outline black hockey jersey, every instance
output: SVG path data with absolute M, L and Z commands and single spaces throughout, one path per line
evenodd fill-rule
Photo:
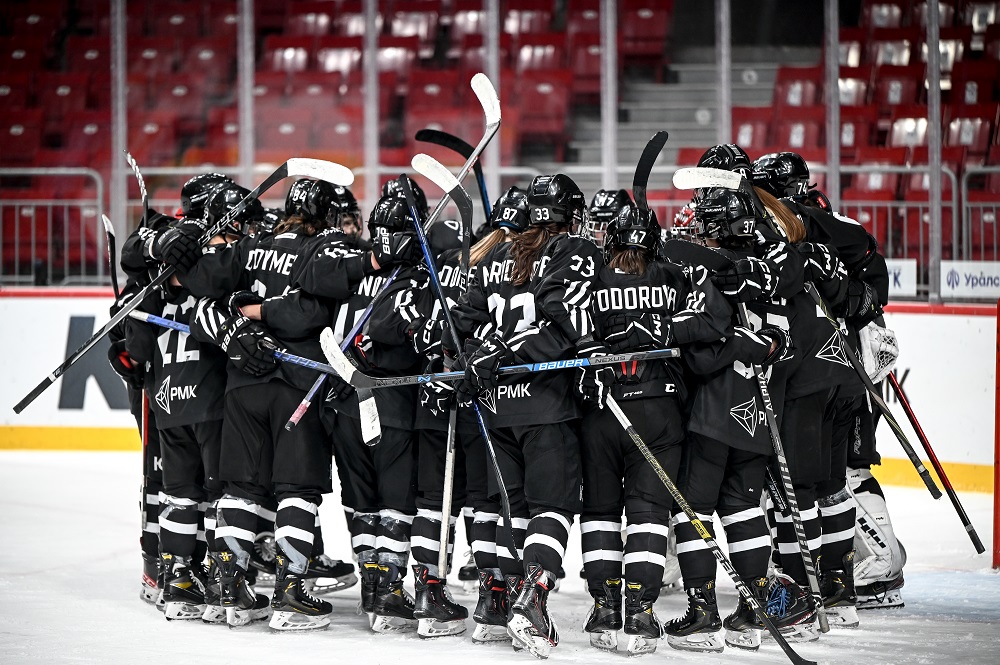
M 545 246 L 530 281 L 516 287 L 509 278 L 514 262 L 509 256 L 512 243 L 503 243 L 493 248 L 471 272 L 469 287 L 452 313 L 456 327 L 467 348 L 477 346 L 487 332 L 496 331 L 510 347 L 518 364 L 575 357 L 577 351 L 576 342 L 596 332 L 590 315 L 591 288 L 603 263 L 601 252 L 593 242 L 580 236 L 561 234 L 551 238 Z M 575 393 L 573 372 L 556 371 L 501 379 L 496 390 L 480 398 L 491 427 L 555 423 L 577 418 L 582 414 Z

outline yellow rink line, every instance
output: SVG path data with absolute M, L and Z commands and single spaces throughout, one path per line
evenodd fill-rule
M 0 450 L 137 451 L 141 445 L 137 430 L 128 428 L 48 427 L 24 427 L 0 426 Z M 961 491 L 993 492 L 994 466 L 945 462 L 945 470 L 955 489 Z M 883 458 L 882 465 L 873 468 L 874 475 L 884 484 L 918 487 L 924 486 L 908 459 Z M 932 468 L 925 460 L 925 465 L 933 472 Z

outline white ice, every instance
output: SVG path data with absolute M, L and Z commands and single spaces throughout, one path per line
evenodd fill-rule
M 416 665 L 469 662 L 530 664 L 534 658 L 497 645 L 475 645 L 467 635 L 424 640 L 412 636 L 375 636 L 368 631 L 366 618 L 357 615 L 358 586 L 334 596 L 335 619 L 329 630 L 308 634 L 272 634 L 263 623 L 239 630 L 193 622 L 165 622 L 161 613 L 138 599 L 140 574 L 138 495 L 140 463 L 138 453 L 91 453 L 1 452 L 0 457 L 0 663 L 41 662 L 176 663 L 272 663 L 284 665 L 348 662 L 369 665 L 386 663 Z M 824 663 L 871 665 L 886 663 L 1000 664 L 1000 575 L 990 569 L 989 555 L 976 555 L 947 498 L 934 502 L 924 489 L 887 488 L 886 495 L 896 529 L 908 552 L 903 610 L 861 613 L 860 629 L 832 631 L 817 643 L 794 645 L 804 657 Z M 551 656 L 551 662 L 607 663 L 613 656 L 591 649 L 581 628 L 590 602 L 578 575 L 581 565 L 578 532 L 575 528 L 566 562 L 568 577 L 549 603 L 562 640 Z M 646 662 L 771 664 L 788 662 L 772 641 L 755 654 L 730 650 L 717 656 L 677 652 L 661 642 L 656 653 L 642 658 Z M 350 557 L 343 516 L 333 498 L 321 507 L 328 553 L 343 560 Z M 985 544 L 992 544 L 991 495 L 967 493 L 961 497 Z M 660 598 L 655 609 L 662 620 L 681 614 L 685 603 L 677 592 Z M 727 614 L 736 603 L 735 589 L 720 576 L 720 611 Z M 472 611 L 474 597 L 457 595 Z M 459 552 L 465 552 L 464 535 L 459 534 Z

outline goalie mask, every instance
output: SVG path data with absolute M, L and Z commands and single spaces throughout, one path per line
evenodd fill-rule
M 379 235 L 384 233 L 389 234 L 400 232 L 415 232 L 414 222 L 407 203 L 403 197 L 394 193 L 382 196 L 371 213 L 368 224 L 370 238 L 374 239 Z M 420 219 L 421 225 L 424 220 Z
M 220 173 L 207 173 L 192 177 L 181 187 L 181 206 L 180 211 L 182 217 L 199 219 L 204 218 L 206 201 L 218 186 L 224 184 L 235 184 L 231 178 Z
M 205 220 L 209 225 L 213 225 L 223 218 L 245 198 L 250 194 L 250 190 L 234 183 L 220 185 L 211 193 L 205 206 Z M 245 208 L 227 223 L 223 230 L 228 234 L 241 236 L 246 234 L 249 226 L 256 221 L 262 219 L 266 213 L 259 199 L 254 198 L 247 204 Z
M 584 221 L 586 209 L 586 203 L 583 193 L 571 178 L 563 174 L 536 176 L 528 188 L 527 201 L 531 225 L 561 224 L 569 226 L 571 231 L 576 231 Z
M 805 161 L 799 154 L 792 152 L 779 152 L 765 155 L 754 162 L 750 178 L 753 185 L 762 188 L 777 198 L 798 197 L 806 195 L 811 188 L 809 181 L 810 176 L 808 167 Z
M 415 203 L 419 213 L 426 219 L 429 211 L 428 203 L 425 193 L 415 181 L 404 174 L 400 177 L 406 178 L 412 191 Z M 405 200 L 405 196 L 401 185 L 397 177 L 386 182 L 382 187 L 381 193 L 383 197 L 394 195 L 399 197 Z
M 527 196 L 525 192 L 516 186 L 511 186 L 496 202 L 492 210 L 489 225 L 491 230 L 503 229 L 517 233 L 523 232 L 530 224 L 529 218 Z
M 289 190 L 285 202 L 285 213 L 288 217 L 299 216 L 306 222 L 324 225 L 329 221 L 334 208 L 335 186 L 327 181 L 304 178 L 296 181 Z
M 705 189 L 693 205 L 694 217 L 692 227 L 692 234 L 700 238 L 717 240 L 722 246 L 745 245 L 754 239 L 757 219 L 753 199 L 744 191 L 719 188 Z
M 604 254 L 605 260 L 608 264 L 618 252 L 630 248 L 645 250 L 649 256 L 655 256 L 661 244 L 661 229 L 654 211 L 645 209 L 640 209 L 630 203 L 620 209 L 608 225 L 604 238 Z
M 594 196 L 588 210 L 589 214 L 588 225 L 589 236 L 600 246 L 606 241 L 608 227 L 622 209 L 632 205 L 632 201 L 627 191 L 623 189 L 613 190 L 600 189 Z

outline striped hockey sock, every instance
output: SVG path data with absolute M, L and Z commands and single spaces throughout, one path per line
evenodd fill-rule
M 621 519 L 615 516 L 582 516 L 580 526 L 585 575 L 592 590 L 603 592 L 602 582 L 607 579 L 619 579 L 622 573 L 623 549 L 621 534 Z
M 280 499 L 275 520 L 275 543 L 289 560 L 288 571 L 300 575 L 307 572 L 316 537 L 318 505 L 314 502 L 298 497 Z

